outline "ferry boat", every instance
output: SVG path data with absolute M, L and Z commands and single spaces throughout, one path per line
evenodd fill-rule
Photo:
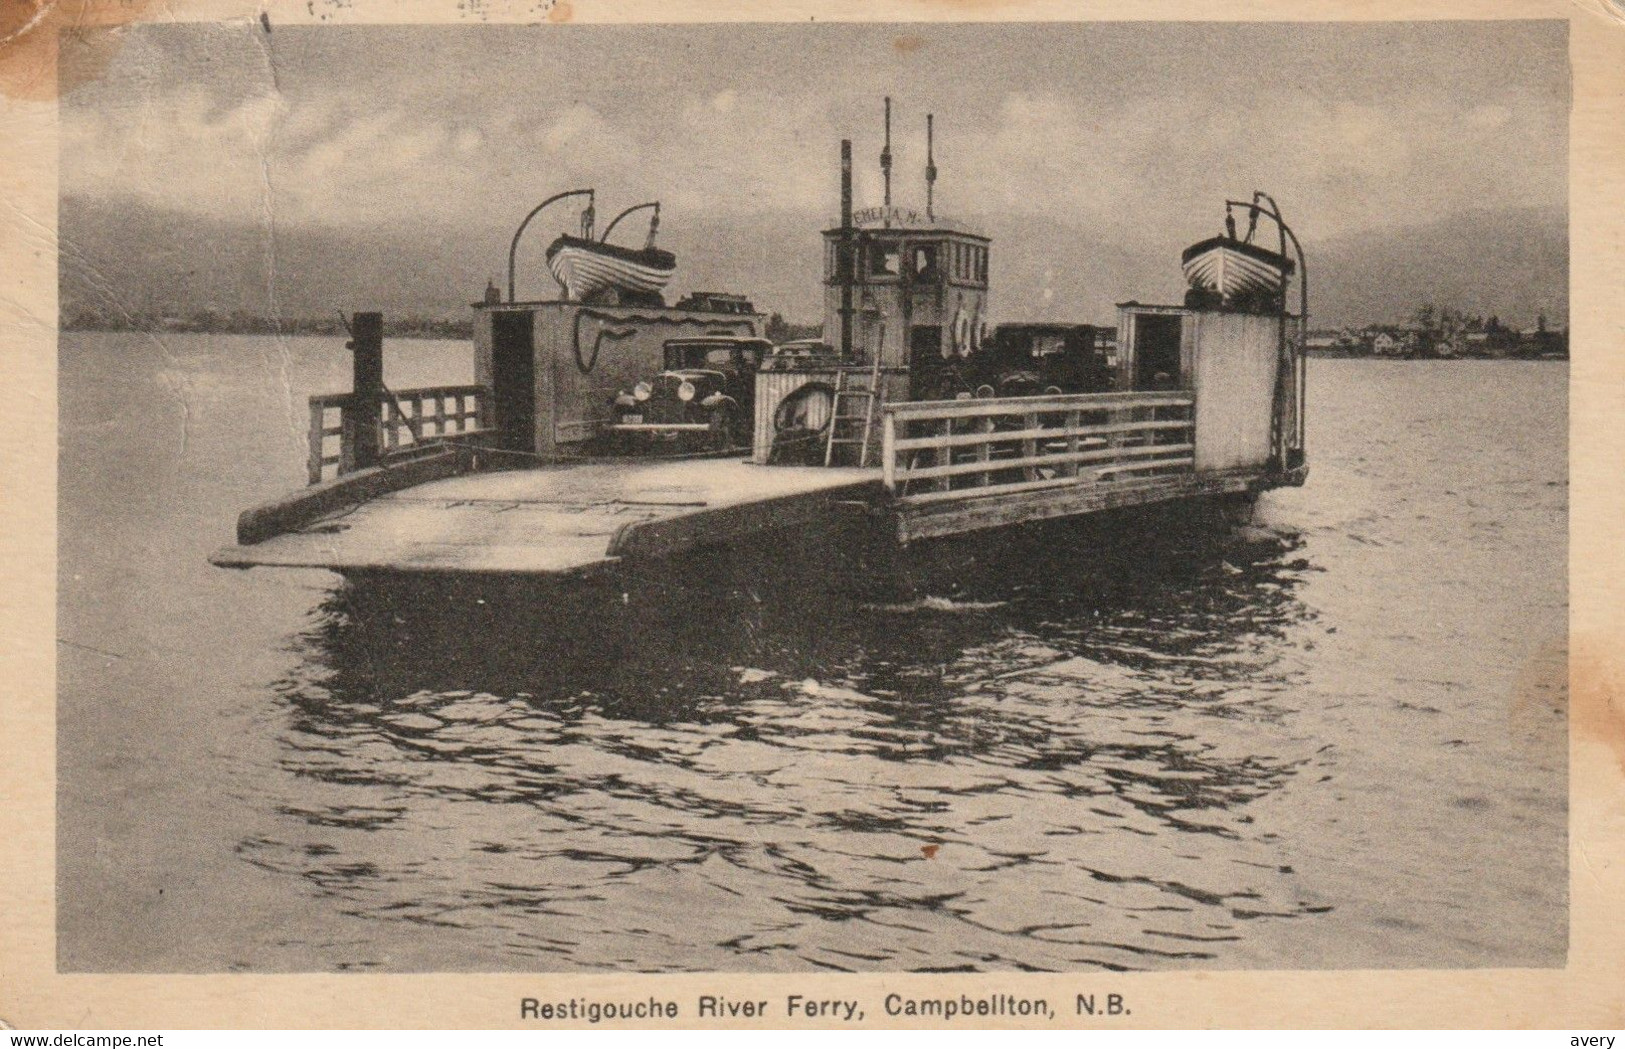
M 353 390 L 312 398 L 307 488 L 243 512 L 235 543 L 211 557 L 218 566 L 321 566 L 345 574 L 572 575 L 648 563 L 711 546 L 876 552 L 949 536 L 1179 500 L 1212 500 L 1243 510 L 1265 489 L 1304 483 L 1308 472 L 1303 408 L 1308 297 L 1301 247 L 1267 194 L 1227 203 L 1277 225 L 1281 251 L 1272 253 L 1233 235 L 1181 261 L 1212 259 L 1215 278 L 1182 304 L 1119 303 L 1114 331 L 1017 331 L 981 338 L 990 303 L 990 239 L 936 214 L 929 119 L 924 211 L 892 207 L 888 117 L 884 205 L 854 213 L 850 140 L 841 141 L 841 222 L 824 233 L 824 340 L 775 352 L 764 340 L 767 318 L 744 296 L 708 291 L 667 306 L 658 293 L 676 259 L 608 248 L 592 234 L 589 202 L 580 235 L 557 240 L 548 264 L 565 274 L 562 298 L 517 302 L 512 261 L 525 225 L 559 194 L 528 214 L 509 249 L 508 293 L 473 305 L 473 385 L 390 391 L 382 381 L 382 315 L 355 314 Z M 624 455 L 628 433 L 655 450 L 696 446 L 696 455 Z M 1055 368 L 1045 355 L 1074 346 L 1088 368 Z M 726 380 L 703 390 L 684 369 L 697 362 Z M 1229 259 L 1264 260 L 1268 271 L 1236 270 Z M 665 388 L 681 403 L 668 412 L 651 401 Z M 1038 377 L 1026 383 L 996 381 L 1011 369 Z M 732 448 L 734 434 L 750 437 L 749 454 Z M 1299 309 L 1285 305 L 1294 273 Z

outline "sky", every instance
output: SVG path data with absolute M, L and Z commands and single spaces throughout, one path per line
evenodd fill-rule
M 1218 231 L 1223 199 L 1268 190 L 1309 245 L 1344 243 L 1487 213 L 1567 218 L 1567 30 L 1561 22 L 888 25 L 299 27 L 142 25 L 64 52 L 63 61 L 108 61 L 104 71 L 64 98 L 61 179 L 63 196 L 139 204 L 201 219 L 344 231 L 388 226 L 467 241 L 489 255 L 533 205 L 557 190 L 595 186 L 602 223 L 626 205 L 659 198 L 664 230 L 687 231 L 686 244 L 733 243 L 754 225 L 805 227 L 805 256 L 706 260 L 705 275 L 746 284 L 765 265 L 778 268 L 770 287 L 807 287 L 789 312 L 816 313 L 820 226 L 837 214 L 839 139 L 855 139 L 858 206 L 879 202 L 880 99 L 894 97 L 894 198 L 923 204 L 924 114 L 936 114 L 937 208 L 988 231 L 1046 229 L 1100 255 L 1172 250 Z M 1012 268 L 1077 302 L 1053 264 Z M 568 223 L 563 211 L 536 238 L 543 244 Z M 995 259 L 1023 247 L 995 241 Z

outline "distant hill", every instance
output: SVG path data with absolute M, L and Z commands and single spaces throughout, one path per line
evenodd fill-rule
M 1425 301 L 1484 317 L 1496 313 L 1506 323 L 1530 326 L 1542 310 L 1554 324 L 1566 320 L 1568 311 L 1568 244 L 1566 220 L 1562 212 L 1523 209 L 1462 214 L 1425 225 L 1326 240 L 1313 237 L 1312 218 L 1303 219 L 1313 321 L 1317 328 L 1403 321 Z M 1132 244 L 1121 234 L 1115 239 L 1050 224 L 992 223 L 995 308 L 1003 319 L 1072 319 L 1110 324 L 1116 301 L 1180 303 L 1185 287 L 1178 265 L 1179 253 L 1190 241 L 1166 240 Z M 1189 234 L 1191 241 L 1209 231 L 1200 229 Z
M 511 227 L 451 228 L 427 223 L 347 229 L 218 221 L 161 211 L 137 202 L 66 198 L 59 208 L 63 316 L 80 309 L 184 314 L 203 309 L 293 318 L 370 308 L 393 315 L 461 319 L 491 278 L 503 285 Z M 1525 210 L 1474 213 L 1423 226 L 1319 242 L 1311 234 L 1312 220 L 1305 220 L 1316 327 L 1403 320 L 1422 301 L 1529 325 L 1541 309 L 1556 323 L 1567 317 L 1567 235 L 1562 213 Z M 1069 320 L 1111 324 L 1118 301 L 1178 302 L 1183 293 L 1176 241 L 1129 243 L 1127 237 L 1020 218 L 988 221 L 985 231 L 995 239 L 991 264 L 994 320 Z M 671 291 L 716 290 L 748 293 L 762 310 L 817 323 L 822 311 L 820 231 L 828 216 L 746 211 L 707 229 L 667 222 L 660 243 L 678 254 L 679 270 Z M 520 297 L 554 293 L 540 255 L 555 229 L 538 226 L 520 249 Z M 632 244 L 638 232 L 616 240 Z
M 458 317 L 481 295 L 487 278 L 500 276 L 494 260 L 507 254 L 491 234 L 470 236 L 426 227 L 351 231 L 219 221 L 157 210 L 133 201 L 99 201 L 65 198 L 59 208 L 59 283 L 64 316 L 83 306 L 103 311 L 189 312 L 207 307 L 227 314 L 239 310 L 253 315 L 330 316 L 338 309 L 378 308 L 389 314 Z
M 1362 237 L 1348 237 L 1308 246 L 1313 310 L 1317 327 L 1403 321 L 1424 301 L 1485 317 L 1497 313 L 1503 322 L 1530 327 L 1542 310 L 1553 323 L 1566 323 L 1568 312 L 1568 240 L 1566 219 L 1562 212 L 1522 209 L 1461 214 L 1426 225 Z

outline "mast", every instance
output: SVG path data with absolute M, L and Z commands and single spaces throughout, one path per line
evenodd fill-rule
M 890 222 L 892 154 L 891 149 L 891 100 L 888 95 L 885 99 L 885 112 L 884 121 L 885 135 L 884 146 L 880 156 L 880 164 L 883 175 L 884 185 L 884 204 L 886 209 L 884 223 L 889 228 Z
M 852 187 L 852 146 L 850 138 L 841 141 L 841 211 L 840 254 L 838 262 L 838 278 L 840 285 L 840 354 L 843 359 L 850 359 L 852 352 L 852 331 L 854 264 L 852 256 L 853 200 Z
M 933 146 L 933 114 L 927 114 L 927 137 L 928 151 L 926 171 L 927 193 L 927 215 L 928 221 L 934 221 L 933 199 L 934 191 L 934 183 L 937 177 L 937 169 L 934 163 Z

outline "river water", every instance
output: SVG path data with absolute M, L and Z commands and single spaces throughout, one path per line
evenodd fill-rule
M 230 540 L 237 510 L 302 485 L 306 395 L 345 388 L 347 356 L 335 339 L 66 333 L 60 350 L 58 963 L 65 971 L 590 970 L 795 971 L 1560 966 L 1566 953 L 1566 365 L 1558 362 L 1310 362 L 1310 484 L 1265 496 L 1253 526 L 1235 530 L 1167 514 L 1009 533 L 930 549 L 912 559 L 916 589 L 893 599 L 811 587 L 806 572 L 734 555 L 695 557 L 653 579 L 499 592 L 352 587 L 324 571 L 224 571 L 205 558 Z M 386 374 L 396 387 L 470 380 L 465 344 L 392 342 Z

